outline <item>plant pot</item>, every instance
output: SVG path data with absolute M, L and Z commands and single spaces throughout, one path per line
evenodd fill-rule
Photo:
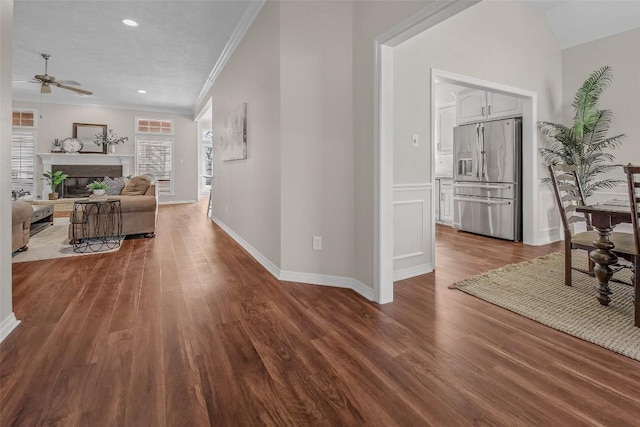
M 51 200 L 57 200 L 58 198 L 58 194 L 57 192 L 53 192 L 48 194 L 48 199 Z
M 106 192 L 106 190 L 102 189 L 95 189 L 97 190 L 93 190 L 93 195 L 98 196 L 103 196 Z
M 116 152 L 116 146 L 114 144 L 110 144 L 108 147 L 108 153 L 111 154 L 115 154 Z

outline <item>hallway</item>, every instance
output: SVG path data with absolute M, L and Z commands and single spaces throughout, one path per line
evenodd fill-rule
M 456 232 L 447 227 L 437 227 L 437 272 L 396 283 L 394 303 L 379 307 L 349 290 L 277 281 L 206 216 L 206 203 L 160 206 L 157 238 L 128 240 L 114 253 L 14 264 L 14 312 L 23 323 L 0 345 L 0 425 L 162 426 L 351 425 L 635 425 L 640 415 L 640 363 L 548 328 L 448 287 L 456 281 L 503 265 L 560 250 L 560 244 L 532 247 Z

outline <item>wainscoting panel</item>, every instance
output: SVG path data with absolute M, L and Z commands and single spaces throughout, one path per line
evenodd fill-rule
M 431 240 L 432 220 L 432 185 L 426 184 L 407 184 L 394 186 L 394 248 L 393 252 L 394 258 L 394 280 L 400 280 L 433 271 L 432 260 L 432 244 Z

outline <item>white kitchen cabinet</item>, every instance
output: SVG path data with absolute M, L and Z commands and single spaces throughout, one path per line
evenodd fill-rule
M 457 106 L 458 124 L 470 123 L 509 117 L 514 117 L 522 115 L 522 101 L 520 98 L 502 94 L 480 90 L 471 90 L 459 93 Z
M 458 95 L 457 110 L 457 116 L 459 124 L 476 122 L 486 120 L 487 92 L 482 90 L 475 90 L 462 92 Z
M 451 224 L 453 220 L 453 179 L 437 179 L 436 182 L 437 195 L 436 208 L 436 218 L 437 222 L 448 224 Z
M 495 119 L 507 117 L 512 117 L 522 115 L 522 99 L 520 98 L 497 93 L 488 92 L 487 101 L 487 119 Z
M 456 125 L 456 109 L 454 105 L 449 107 L 441 108 L 436 109 L 436 121 L 435 125 L 436 139 L 436 151 L 451 151 L 453 148 L 453 129 Z

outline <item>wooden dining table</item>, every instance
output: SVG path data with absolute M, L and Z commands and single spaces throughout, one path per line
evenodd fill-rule
M 611 300 L 610 296 L 612 293 L 609 286 L 609 282 L 613 274 L 613 272 L 610 266 L 617 263 L 618 259 L 617 255 L 612 251 L 615 246 L 609 237 L 615 226 L 621 223 L 631 223 L 631 209 L 628 201 L 619 201 L 610 201 L 600 204 L 577 207 L 576 210 L 589 215 L 591 219 L 591 224 L 596 230 L 599 236 L 598 240 L 594 241 L 594 245 L 597 249 L 592 250 L 589 254 L 590 259 L 595 263 L 594 272 L 599 283 L 597 289 L 597 299 L 601 305 L 607 306 Z M 635 291 L 634 314 L 634 323 L 636 327 L 640 327 L 640 286 L 635 285 Z M 634 280 L 635 284 L 640 273 L 636 270 Z

